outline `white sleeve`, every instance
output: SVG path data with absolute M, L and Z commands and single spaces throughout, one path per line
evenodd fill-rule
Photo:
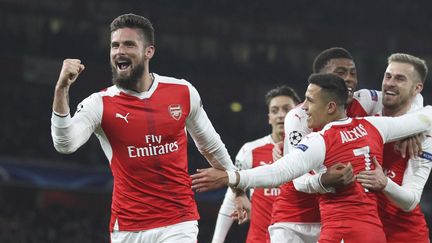
M 256 187 L 276 187 L 282 184 L 290 181 L 318 167 L 323 164 L 325 157 L 325 153 L 326 149 L 324 140 L 320 134 L 316 133 L 311 133 L 302 140 L 294 149 L 272 164 L 260 166 L 252 169 L 239 171 L 240 179 L 238 186 L 241 189 Z
M 290 151 L 294 149 L 296 145 L 300 142 L 303 137 L 312 132 L 311 128 L 308 128 L 306 120 L 307 116 L 304 110 L 299 107 L 296 107 L 287 113 L 285 117 L 284 127 L 286 136 L 284 142 L 284 154 L 286 154 Z M 326 193 L 327 191 L 322 186 L 320 182 L 320 177 L 324 170 L 325 172 L 325 166 L 315 170 L 319 173 L 314 175 L 307 173 L 293 180 L 293 183 L 296 190 L 307 193 Z
M 402 185 L 400 186 L 389 178 L 388 179 L 388 185 L 384 188 L 383 193 L 394 203 L 404 211 L 411 211 L 417 206 L 420 201 L 422 193 L 424 186 L 428 179 L 431 170 L 432 164 L 432 138 L 428 136 L 422 144 L 422 152 L 421 156 L 416 159 L 409 159 L 403 178 Z
M 78 106 L 76 112 L 72 118 L 69 113 L 66 117 L 60 117 L 53 112 L 51 119 L 51 133 L 55 149 L 59 152 L 67 154 L 72 153 L 75 151 L 87 141 L 91 135 L 100 124 L 101 123 L 103 106 L 100 94 L 95 93 L 82 101 Z
M 223 243 L 225 240 L 227 234 L 234 220 L 229 216 L 235 211 L 235 206 L 234 201 L 235 195 L 230 188 L 228 188 L 225 195 L 223 202 L 219 211 L 213 236 L 212 243 Z
M 368 115 L 374 115 L 381 111 L 383 106 L 382 103 L 382 92 L 380 91 L 365 89 L 360 89 L 362 90 L 355 91 L 353 97 L 357 100 Z
M 424 104 L 424 102 L 423 97 L 421 93 L 418 93 L 415 98 L 411 106 L 411 110 L 417 110 L 423 108 Z
M 219 211 L 217 220 L 214 232 L 212 243 L 223 243 L 230 228 L 234 220 L 230 217 L 231 213 L 235 211 L 235 205 L 234 201 L 235 195 L 230 188 L 228 189 L 225 195 L 225 197 Z M 241 170 L 249 169 L 252 168 L 252 152 L 249 143 L 245 143 L 239 151 L 236 157 L 236 167 Z
M 315 174 L 307 173 L 293 180 L 293 183 L 296 190 L 299 191 L 306 193 L 312 194 L 313 193 L 318 193 L 322 194 L 331 192 L 335 192 L 335 189 L 333 187 L 329 188 L 324 187 L 321 183 L 321 176 L 325 173 L 327 168 L 323 165 L 319 168 L 313 170 L 316 172 Z
M 252 168 L 252 151 L 249 143 L 247 143 L 243 145 L 237 154 L 235 160 L 235 166 L 240 170 L 248 169 Z
M 190 92 L 191 104 L 190 113 L 186 121 L 186 127 L 201 154 L 206 158 L 211 165 L 215 168 L 233 171 L 236 169 L 230 157 L 226 148 L 219 135 L 215 130 L 202 106 L 200 97 L 196 89 L 191 84 L 189 87 Z
M 288 112 L 285 117 L 284 124 L 284 130 L 286 135 L 284 141 L 284 154 L 286 154 L 291 150 L 307 135 L 313 131 L 307 126 L 307 116 L 304 110 L 299 107 L 296 107 Z
M 432 120 L 432 106 L 427 106 L 415 112 L 410 113 L 397 117 L 365 117 L 365 119 L 372 123 L 379 131 L 383 139 L 383 142 L 386 143 L 402 139 L 403 138 L 429 130 L 431 128 Z

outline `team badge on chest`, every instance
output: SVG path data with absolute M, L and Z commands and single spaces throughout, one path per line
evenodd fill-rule
M 180 104 L 172 104 L 168 106 L 168 111 L 171 116 L 172 117 L 176 120 L 179 120 L 181 118 L 182 114 L 182 108 Z

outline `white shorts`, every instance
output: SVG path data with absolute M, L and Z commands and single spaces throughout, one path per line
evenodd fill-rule
M 122 231 L 114 230 L 111 234 L 111 243 L 173 243 L 197 243 L 198 229 L 198 223 L 195 219 L 195 221 L 188 221 L 172 225 L 146 230 L 134 232 L 126 231 Z
M 321 227 L 321 223 L 288 223 L 280 222 L 282 223 L 276 223 L 268 227 L 270 238 L 271 243 L 317 243 L 319 236 Z

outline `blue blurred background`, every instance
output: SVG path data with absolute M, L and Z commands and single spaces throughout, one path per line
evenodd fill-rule
M 311 72 L 313 59 L 323 49 L 340 45 L 352 52 L 359 71 L 359 88 L 380 89 L 387 56 L 395 52 L 405 52 L 424 58 L 432 68 L 432 22 L 430 17 L 431 1 L 341 1 L 282 0 L 268 1 L 257 0 L 247 1 L 191 1 L 73 0 L 0 0 L 0 59 L 1 68 L 0 199 L 0 242 L 109 242 L 108 226 L 112 181 L 107 161 L 96 138 L 92 137 L 89 142 L 73 155 L 60 155 L 53 149 L 50 133 L 50 121 L 53 90 L 64 58 L 80 58 L 87 67 L 71 90 L 71 107 L 75 107 L 86 96 L 112 84 L 109 63 L 109 22 L 118 15 L 131 12 L 148 17 L 156 28 L 156 54 L 150 64 L 150 70 L 159 74 L 187 79 L 197 88 L 201 95 L 206 110 L 233 158 L 244 142 L 269 134 L 264 94 L 270 89 L 283 84 L 291 86 L 303 97 L 307 78 Z M 196 195 L 201 215 L 199 242 L 210 242 L 219 206 L 223 198 L 224 190 Z M 208 167 L 207 163 L 190 142 L 190 173 L 197 168 Z M 430 223 L 432 212 L 431 186 L 428 181 L 422 200 L 422 207 Z M 226 242 L 244 242 L 247 226 L 234 226 Z M 430 74 L 423 93 L 425 104 L 432 104 Z

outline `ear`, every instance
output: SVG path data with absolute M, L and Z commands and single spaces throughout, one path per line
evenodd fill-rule
M 327 105 L 327 114 L 331 114 L 330 115 L 335 113 L 337 110 L 337 105 L 334 101 L 330 101 Z
M 155 52 L 155 47 L 152 45 L 150 45 L 146 47 L 145 50 L 145 59 L 147 59 L 147 60 L 152 58 Z
M 273 124 L 271 124 L 270 115 L 270 111 L 268 114 L 268 124 L 271 125 Z
M 423 89 L 423 84 L 422 82 L 418 82 L 415 86 L 414 90 L 415 94 L 419 94 Z

